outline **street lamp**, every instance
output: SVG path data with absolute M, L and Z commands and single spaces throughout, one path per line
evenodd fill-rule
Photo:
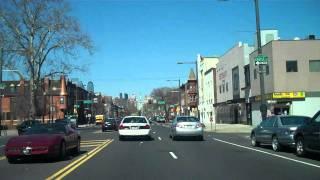
M 181 96 L 180 83 L 180 79 L 176 79 L 178 80 L 166 80 L 169 81 L 174 81 L 178 82 L 178 86 L 179 100 L 179 115 L 181 115 Z

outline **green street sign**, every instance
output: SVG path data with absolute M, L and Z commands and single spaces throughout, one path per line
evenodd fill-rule
M 258 55 L 255 59 L 255 65 L 258 65 L 262 64 L 263 65 L 267 65 L 268 63 L 268 57 L 265 55 L 259 54 L 261 55 Z
M 74 108 L 79 108 L 81 106 L 79 105 L 74 105 Z
M 86 104 L 92 104 L 94 102 L 91 100 L 84 100 L 83 103 Z
M 165 103 L 165 101 L 158 101 L 159 106 L 160 105 L 164 105 Z
M 7 84 L 1 83 L 0 84 L 0 89 L 3 89 L 1 90 L 5 89 L 6 85 Z

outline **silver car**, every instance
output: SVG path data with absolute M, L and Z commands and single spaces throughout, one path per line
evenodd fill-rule
M 203 139 L 203 129 L 204 127 L 202 123 L 200 123 L 199 119 L 195 117 L 189 116 L 177 116 L 173 121 L 171 126 L 170 133 L 170 138 L 172 138 L 172 140 L 176 140 L 178 136 L 179 137 L 196 137 L 200 140 L 202 141 Z

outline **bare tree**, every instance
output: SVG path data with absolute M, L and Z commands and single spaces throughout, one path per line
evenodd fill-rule
M 163 105 L 159 105 L 157 104 L 153 106 L 153 108 L 154 110 L 161 106 L 165 107 L 163 108 L 167 117 L 169 113 L 168 111 L 168 107 L 169 105 L 178 104 L 179 102 L 179 95 L 177 92 L 176 94 L 177 90 L 176 88 L 162 87 L 161 88 L 157 88 L 152 90 L 151 95 L 151 96 L 159 101 L 160 100 L 165 101 L 165 104 Z
M 79 49 L 86 49 L 91 55 L 93 48 L 92 43 L 89 37 L 81 31 L 80 26 L 76 19 L 70 15 L 70 9 L 67 3 L 62 0 L 9 0 L 0 3 L 0 32 L 4 32 L 7 39 L 13 44 L 10 48 L 18 55 L 16 63 L 19 68 L 23 69 L 23 72 L 27 73 L 30 79 L 30 112 L 29 116 L 33 118 L 36 111 L 36 97 L 35 93 L 40 86 L 40 81 L 43 76 L 65 73 L 69 73 L 73 70 L 84 70 L 76 61 Z

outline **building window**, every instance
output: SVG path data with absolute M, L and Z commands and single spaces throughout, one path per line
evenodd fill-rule
M 221 89 L 221 85 L 220 84 L 219 89 L 220 95 L 222 93 Z
M 226 83 L 226 92 L 228 92 L 228 83 Z
M 269 75 L 269 65 L 266 65 L 266 75 Z
M 295 60 L 289 60 L 291 61 L 286 61 L 286 71 L 289 72 L 298 72 L 297 61 Z
M 320 72 L 320 60 L 309 60 L 309 71 L 312 72 Z
M 258 70 L 254 69 L 254 79 L 257 79 L 257 71 Z
M 222 85 L 223 93 L 225 92 L 225 84 Z
M 245 81 L 245 86 L 248 87 L 250 86 L 250 69 L 249 65 L 247 65 L 244 67 Z

